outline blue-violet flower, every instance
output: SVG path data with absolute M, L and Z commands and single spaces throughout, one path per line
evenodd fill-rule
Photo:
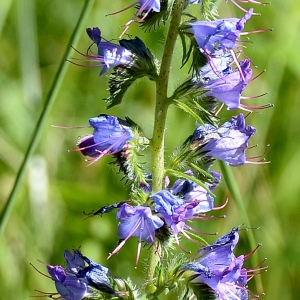
M 144 206 L 132 206 L 126 203 L 120 206 L 120 207 L 116 217 L 120 222 L 119 222 L 117 230 L 117 234 L 121 241 L 112 253 L 110 253 L 109 258 L 120 250 L 128 239 L 135 236 L 139 239 L 138 249 L 136 259 L 136 265 L 138 264 L 139 256 L 140 256 L 141 242 L 144 242 L 155 245 L 155 230 L 163 226 L 164 222 L 157 216 L 152 214 L 150 207 Z
M 125 121 L 114 116 L 104 115 L 106 114 L 101 114 L 97 117 L 89 118 L 89 124 L 95 129 L 92 135 L 85 136 L 78 141 L 79 149 L 84 156 L 88 156 L 93 158 L 93 162 L 97 161 L 100 158 L 105 155 L 113 155 L 121 151 L 126 148 L 128 141 L 132 139 L 134 135 L 132 130 Z
M 184 271 L 190 270 L 195 274 L 190 284 L 203 283 L 209 286 L 215 293 L 218 299 L 235 299 L 244 300 L 248 299 L 248 292 L 245 286 L 247 282 L 247 269 L 242 268 L 244 261 L 244 255 L 237 257 L 232 253 L 238 241 L 238 229 L 234 228 L 231 232 L 221 237 L 214 243 L 199 250 L 201 257 L 198 261 L 185 265 L 180 269 Z
M 99 75 L 101 75 L 107 72 L 110 67 L 113 67 L 125 65 L 131 65 L 133 62 L 133 55 L 130 51 L 123 47 L 119 45 L 109 42 L 105 41 L 101 41 L 101 33 L 100 28 L 96 27 L 92 29 L 87 27 L 86 31 L 88 35 L 96 45 L 98 49 L 97 55 L 86 55 L 89 61 L 94 61 L 97 63 L 96 66 L 101 66 L 103 67 Z
M 194 207 L 192 209 L 192 214 L 195 215 L 200 213 L 204 213 L 210 211 L 214 208 L 214 197 L 203 187 L 190 180 L 186 179 L 177 179 L 174 184 L 170 190 L 170 192 L 178 197 L 182 198 L 186 203 L 195 203 L 196 200 L 199 203 Z M 215 172 L 211 172 L 211 175 L 215 177 L 213 184 L 209 186 L 209 191 L 213 191 L 218 184 L 221 178 L 221 174 Z M 192 175 L 191 171 L 186 172 L 188 175 Z
M 196 83 L 200 88 L 204 90 L 209 90 L 201 96 L 212 96 L 216 98 L 227 106 L 229 110 L 235 109 L 239 107 L 242 92 L 250 81 L 252 76 L 252 70 L 250 67 L 250 59 L 246 59 L 239 62 L 240 66 L 240 70 L 231 71 L 231 68 L 225 67 L 227 69 L 221 70 L 220 77 L 213 75 L 213 79 L 207 76 L 213 73 L 213 71 L 210 73 L 205 75 L 200 82 Z M 242 72 L 243 77 L 242 77 L 240 72 Z
M 193 34 L 195 38 L 199 48 L 209 55 L 215 52 L 215 50 L 221 49 L 224 51 L 233 49 L 241 33 L 244 28 L 246 22 L 251 18 L 254 9 L 250 9 L 243 18 L 239 19 L 235 18 L 231 18 L 212 21 L 197 21 L 188 23 L 191 27 L 185 30 L 185 31 Z
M 198 199 L 191 202 L 187 202 L 183 199 L 176 196 L 167 190 L 162 190 L 150 196 L 154 203 L 154 207 L 155 211 L 159 213 L 162 217 L 165 223 L 168 225 L 172 232 L 176 241 L 177 245 L 180 246 L 178 238 L 179 233 L 181 233 L 190 239 L 188 235 L 185 233 L 185 229 L 189 229 L 191 228 L 185 224 L 190 219 L 192 219 L 197 210 L 195 210 L 195 206 L 196 208 L 202 200 Z
M 223 161 L 228 165 L 235 166 L 243 165 L 246 161 L 245 151 L 248 146 L 248 141 L 251 136 L 255 134 L 256 130 L 254 127 L 245 125 L 245 119 L 242 113 L 231 118 L 230 121 L 224 123 L 221 127 L 217 128 L 213 125 L 207 124 L 199 126 L 194 132 L 190 139 L 192 149 L 197 147 L 197 151 L 205 156 L 213 157 Z

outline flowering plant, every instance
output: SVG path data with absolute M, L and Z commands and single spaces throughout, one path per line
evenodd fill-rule
M 240 111 L 225 121 L 219 116 L 224 104 L 228 110 L 242 109 L 247 112 L 268 107 L 268 105 L 258 107 L 243 104 L 241 94 L 252 79 L 251 59 L 242 50 L 240 37 L 244 34 L 244 28 L 255 12 L 252 8 L 247 11 L 234 1 L 245 13 L 242 18 L 217 19 L 218 0 L 139 0 L 130 5 L 137 8 L 133 16 L 125 25 L 118 44 L 105 40 L 99 27 L 87 28 L 86 33 L 93 43 L 84 54 L 77 50 L 92 66 L 101 68 L 100 75 L 108 75 L 108 108 L 121 104 L 126 93 L 136 80 L 145 77 L 154 82 L 156 89 L 156 101 L 152 137 L 147 137 L 143 130 L 143 126 L 126 117 L 122 119 L 117 116 L 102 114 L 88 119 L 93 131 L 77 141 L 78 148 L 71 151 L 78 151 L 89 159 L 88 165 L 95 163 L 104 156 L 110 156 L 123 174 L 126 182 L 130 187 L 129 198 L 103 207 L 87 215 L 93 216 L 116 211 L 118 244 L 108 255 L 109 259 L 121 250 L 131 238 L 138 238 L 135 266 L 139 264 L 142 245 L 146 245 L 149 258 L 144 285 L 137 287 L 128 279 L 121 279 L 112 274 L 110 270 L 83 255 L 80 250 L 64 251 L 66 267 L 46 265 L 49 276 L 54 282 L 57 292 L 43 294 L 54 299 L 77 300 L 88 299 L 157 299 L 170 292 L 178 292 L 178 299 L 248 299 L 250 293 L 247 286 L 247 281 L 265 269 L 259 265 L 249 270 L 243 266 L 244 260 L 253 254 L 254 250 L 247 255 L 235 256 L 233 251 L 238 242 L 240 227 L 236 228 L 209 244 L 191 224 L 215 218 L 206 213 L 222 209 L 227 203 L 216 207 L 214 191 L 222 179 L 222 174 L 212 170 L 216 159 L 232 167 L 246 164 L 256 159 L 246 155 L 251 138 L 256 132 L 254 126 L 246 125 L 251 119 Z M 186 140 L 179 144 L 168 159 L 165 155 L 164 135 L 168 132 L 165 127 L 168 110 L 171 105 L 177 106 L 198 123 L 193 133 L 187 134 Z M 161 59 L 157 58 L 139 37 L 123 38 L 134 22 L 141 23 L 144 29 L 155 32 L 155 25 L 164 24 L 168 29 Z M 182 59 L 178 68 L 189 65 L 189 72 L 177 87 L 170 93 L 169 81 L 175 44 L 179 39 L 182 46 Z M 175 245 L 185 253 L 180 238 L 185 237 L 189 241 L 201 244 L 196 261 L 184 255 L 170 256 Z M 202 20 L 198 20 L 189 11 L 191 5 L 198 5 Z M 150 168 L 145 167 L 142 155 L 150 148 Z M 240 3 L 263 4 L 257 1 L 245 0 Z M 91 51 L 92 47 L 96 47 L 96 52 Z

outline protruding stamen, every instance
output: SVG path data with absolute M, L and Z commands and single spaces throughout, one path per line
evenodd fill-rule
M 80 129 L 87 128 L 91 128 L 91 126 L 86 125 L 88 126 L 67 126 L 53 125 L 49 125 L 54 128 L 67 129 Z
M 257 33 L 264 33 L 268 31 L 273 31 L 273 28 L 269 28 L 269 29 L 254 30 L 253 31 L 243 32 L 239 35 L 243 36 L 241 35 L 247 35 Z
M 249 100 L 259 98 L 268 94 L 268 92 L 266 92 L 264 93 L 259 95 L 253 96 L 241 96 L 241 99 L 245 100 Z

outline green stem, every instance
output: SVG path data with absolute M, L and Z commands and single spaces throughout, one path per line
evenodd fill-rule
M 243 221 L 248 228 L 251 228 L 250 220 L 249 220 L 245 205 L 245 203 L 242 198 L 240 193 L 239 188 L 233 175 L 233 173 L 231 167 L 220 161 L 220 166 L 222 173 L 223 178 L 224 178 L 228 188 L 230 191 L 232 195 L 235 200 L 242 217 Z M 253 230 L 249 230 L 247 235 L 249 243 L 251 249 L 255 249 L 257 245 L 254 237 Z M 262 286 L 261 277 L 259 276 L 255 276 L 255 280 L 257 287 L 258 290 L 262 290 Z M 255 252 L 252 256 L 252 262 L 255 266 L 259 264 L 259 260 L 258 256 Z
M 55 100 L 69 64 L 66 59 L 70 57 L 72 50 L 71 46 L 76 45 L 80 37 L 85 21 L 91 10 L 94 2 L 94 0 L 86 0 L 86 1 L 78 21 L 71 37 L 68 44 L 64 55 L 49 92 L 45 101 L 45 105 L 43 110 L 39 118 L 31 138 L 31 140 L 22 163 L 18 172 L 14 185 L 0 216 L 0 237 L 2 233 L 3 233 L 10 214 L 12 210 L 15 200 L 23 179 L 26 169 L 28 163 L 30 158 L 34 152 L 40 139 L 44 125 L 50 112 Z
M 165 125 L 168 107 L 170 103 L 167 95 L 168 89 L 169 77 L 173 53 L 178 34 L 178 28 L 180 24 L 181 16 L 185 0 L 176 0 L 173 6 L 171 21 L 165 44 L 164 50 L 161 62 L 161 67 L 157 82 L 156 83 L 156 101 L 154 125 L 151 148 L 152 152 L 152 187 L 153 191 L 157 191 L 161 190 L 163 186 L 164 168 L 164 137 Z
M 182 11 L 183 11 L 185 0 L 175 0 L 172 11 L 172 15 L 169 28 L 166 39 L 162 58 L 160 72 L 156 84 L 156 104 L 155 111 L 154 126 L 151 144 L 152 170 L 152 189 L 155 193 L 163 188 L 164 176 L 164 140 L 165 126 L 168 108 L 170 104 L 168 97 L 168 87 L 172 58 L 176 41 L 178 36 L 178 28 L 180 24 Z M 155 247 L 151 247 L 153 248 L 149 251 L 147 273 L 148 291 L 153 292 L 154 287 L 151 283 L 154 276 L 155 269 L 163 252 L 157 253 Z

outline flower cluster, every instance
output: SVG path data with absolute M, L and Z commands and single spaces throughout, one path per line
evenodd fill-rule
M 212 192 L 218 184 L 221 177 L 219 173 L 212 172 L 211 176 L 214 176 L 214 182 L 208 186 L 201 186 L 188 179 L 180 179 L 176 180 L 171 188 L 167 188 L 156 193 L 152 193 L 148 186 L 142 188 L 148 195 L 148 204 L 131 205 L 125 201 L 109 206 L 105 206 L 96 211 L 91 213 L 90 216 L 106 213 L 118 208 L 117 217 L 119 223 L 117 228 L 117 232 L 120 242 L 116 249 L 110 253 L 109 257 L 118 252 L 129 238 L 136 237 L 139 239 L 139 245 L 143 242 L 156 246 L 156 237 L 158 242 L 166 241 L 172 234 L 180 247 L 178 236 L 181 233 L 190 239 L 186 231 L 193 229 L 186 224 L 189 220 L 196 219 L 205 219 L 205 213 L 219 208 L 214 207 L 214 199 Z M 136 265 L 140 255 L 140 246 L 137 253 Z M 192 176 L 192 171 L 186 171 L 187 176 Z M 167 228 L 166 232 L 162 233 L 161 228 Z
M 256 131 L 254 127 L 246 124 L 245 116 L 240 112 L 225 121 L 218 115 L 225 104 L 228 110 L 243 109 L 249 111 L 263 107 L 247 106 L 241 102 L 243 98 L 242 93 L 252 78 L 251 60 L 243 52 L 240 41 L 246 24 L 255 13 L 252 8 L 247 11 L 234 1 L 246 14 L 240 19 L 236 18 L 215 19 L 218 0 L 141 0 L 133 3 L 137 10 L 132 19 L 126 23 L 122 37 L 132 23 L 137 22 L 145 29 L 151 29 L 171 18 L 162 61 L 158 60 L 139 37 L 122 39 L 116 44 L 104 39 L 99 27 L 87 28 L 86 32 L 93 43 L 84 54 L 76 50 L 97 67 L 101 68 L 100 75 L 108 74 L 108 108 L 121 103 L 128 89 L 136 80 L 145 77 L 156 84 L 156 105 L 152 138 L 146 137 L 141 127 L 129 118 L 121 119 L 115 116 L 103 114 L 89 119 L 89 124 L 93 129 L 93 133 L 79 138 L 77 151 L 90 158 L 89 166 L 105 155 L 112 156 L 130 187 L 129 199 L 111 204 L 92 212 L 88 216 L 102 215 L 116 209 L 118 246 L 108 255 L 108 259 L 120 250 L 130 238 L 138 238 L 136 265 L 139 261 L 142 243 L 149 244 L 149 262 L 147 280 L 139 291 L 145 293 L 144 298 L 155 299 L 164 291 L 168 291 L 185 282 L 186 295 L 181 299 L 188 299 L 187 295 L 201 299 L 248 299 L 247 281 L 255 275 L 243 267 L 244 260 L 249 256 L 236 256 L 232 253 L 239 239 L 237 227 L 210 245 L 198 236 L 200 232 L 190 225 L 192 221 L 216 219 L 210 212 L 223 208 L 227 203 L 216 207 L 214 193 L 222 175 L 212 170 L 214 161 L 219 160 L 230 166 L 239 166 L 248 163 L 246 152 L 249 148 L 249 141 Z M 73 254 L 65 250 L 66 269 L 60 266 L 46 266 L 61 298 L 67 300 L 122 298 L 137 299 L 127 281 L 117 278 L 106 268 L 90 260 L 77 249 Z M 170 105 L 176 105 L 194 118 L 199 124 L 173 152 L 169 159 L 164 157 L 164 140 L 167 111 Z M 182 65 L 190 63 L 189 73 L 170 96 L 167 95 L 172 56 L 177 38 L 181 38 L 183 50 Z M 199 251 L 199 260 L 192 262 L 187 259 L 180 259 L 173 264 L 166 259 L 175 243 L 182 249 L 180 242 L 181 236 L 204 245 Z M 186 10 L 193 4 L 198 4 L 204 20 L 198 20 Z M 151 159 L 151 170 L 142 160 L 142 151 L 150 146 Z M 241 3 L 263 4 L 257 1 L 248 0 Z M 97 53 L 92 52 L 92 47 L 97 47 Z M 207 289 L 210 295 L 204 294 Z
M 188 278 L 188 283 L 191 288 L 197 290 L 199 284 L 205 284 L 213 291 L 217 299 L 237 299 L 244 300 L 248 299 L 248 290 L 246 286 L 247 282 L 262 270 L 260 268 L 249 270 L 243 267 L 244 260 L 254 253 L 253 252 L 246 256 L 242 255 L 236 257 L 233 252 L 234 249 L 239 239 L 238 228 L 234 228 L 232 231 L 221 237 L 212 244 L 204 247 L 199 250 L 198 255 L 200 259 L 194 262 L 182 266 L 180 270 L 184 272 L 189 271 L 193 272 Z

